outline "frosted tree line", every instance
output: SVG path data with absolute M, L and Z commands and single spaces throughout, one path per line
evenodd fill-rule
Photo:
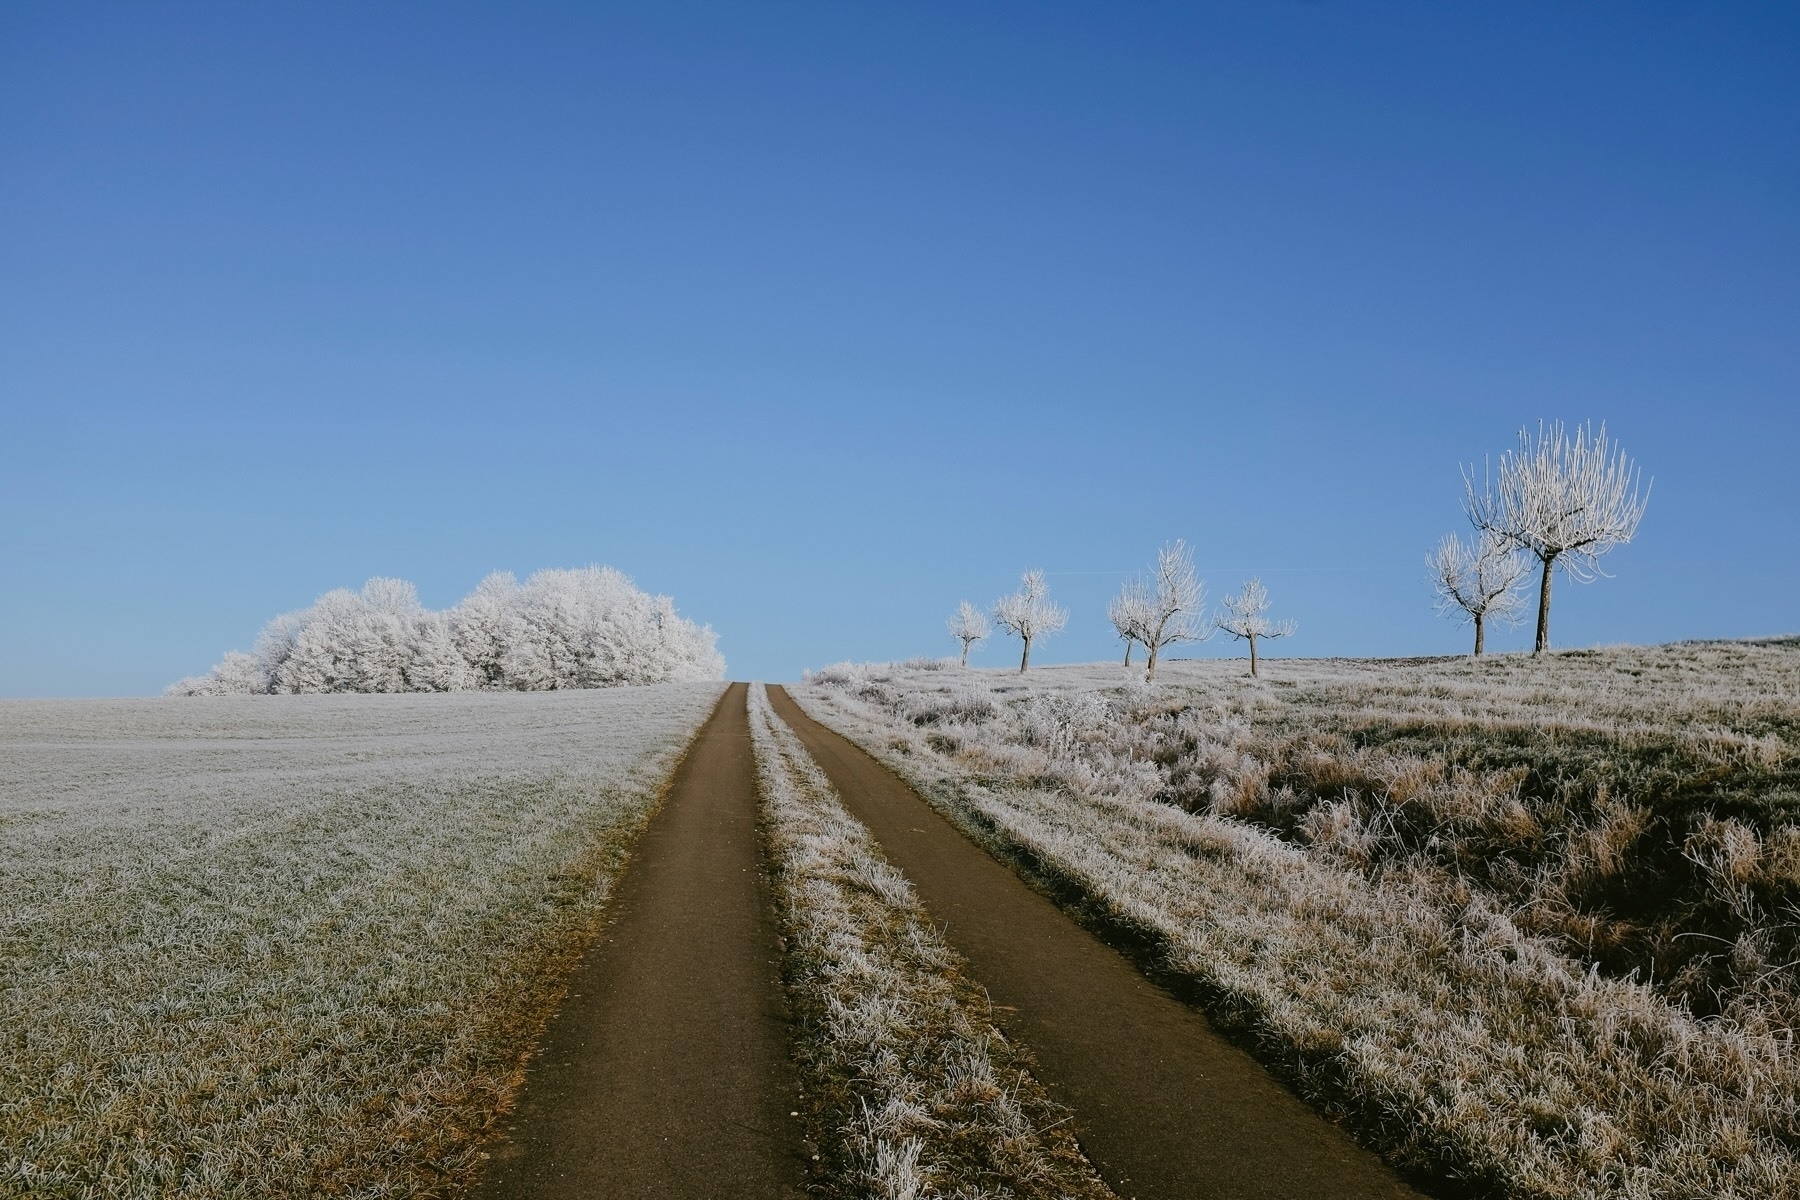
M 1128 580 L 1107 606 L 1107 616 L 1117 635 L 1126 643 L 1124 665 L 1130 669 L 1135 646 L 1145 650 L 1145 680 L 1154 680 L 1159 659 L 1166 648 L 1180 643 L 1205 641 L 1217 630 L 1250 642 L 1251 674 L 1257 674 L 1257 640 L 1284 637 L 1295 631 L 1294 622 L 1268 619 L 1268 590 L 1254 578 L 1237 594 L 1226 599 L 1217 613 L 1209 617 L 1205 609 L 1205 583 L 1197 577 L 1190 547 L 1179 539 L 1160 548 L 1147 575 Z M 990 610 L 995 625 L 1021 641 L 1020 673 L 1028 671 L 1032 644 L 1067 627 L 1068 612 L 1051 601 L 1044 571 L 1034 568 L 1023 575 L 1019 590 L 996 601 Z M 960 664 L 966 667 L 970 648 L 990 634 L 988 615 L 964 599 L 947 623 L 948 632 L 962 644 Z
M 370 579 L 359 592 L 333 589 L 306 608 L 276 617 L 262 630 L 250 652 L 231 651 L 205 675 L 181 680 L 168 689 L 171 695 L 376 692 L 539 691 L 723 678 L 724 666 L 713 629 L 679 617 L 670 597 L 647 594 L 616 568 L 592 566 L 582 569 L 537 571 L 521 584 L 509 573 L 489 574 L 463 602 L 444 612 L 423 607 L 411 582 L 385 578 Z
M 1586 583 L 1604 575 L 1602 557 L 1633 539 L 1646 509 L 1650 491 L 1635 463 L 1610 439 L 1604 425 L 1566 427 L 1559 421 L 1519 430 L 1519 445 L 1485 467 L 1478 484 L 1474 467 L 1463 468 L 1464 511 L 1474 529 L 1470 541 L 1448 534 L 1425 560 L 1438 611 L 1474 625 L 1474 656 L 1485 654 L 1487 631 L 1494 620 L 1516 625 L 1527 609 L 1519 587 L 1534 570 L 1539 574 L 1535 654 L 1547 652 L 1553 575 L 1558 566 L 1573 582 Z M 1259 674 L 1259 644 L 1295 633 L 1295 622 L 1271 617 L 1268 589 L 1255 577 L 1210 615 L 1205 612 L 1205 584 L 1197 577 L 1188 545 L 1180 539 L 1161 548 L 1148 574 L 1127 580 L 1105 610 L 1110 624 L 1124 644 L 1124 666 L 1129 670 L 1137 647 L 1145 651 L 1144 678 L 1153 681 L 1162 652 L 1176 643 L 1204 641 L 1216 631 L 1247 643 L 1252 676 Z M 1033 644 L 1066 628 L 1069 613 L 1052 602 L 1043 571 L 1026 572 L 1019 590 L 983 611 L 964 599 L 947 626 L 961 645 L 960 664 L 966 667 L 971 649 L 991 634 L 989 619 L 1021 642 L 1020 673 L 1028 670 Z

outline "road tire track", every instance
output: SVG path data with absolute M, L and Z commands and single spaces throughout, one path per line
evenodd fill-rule
M 780 980 L 780 947 L 757 835 L 757 794 L 743 683 L 730 685 L 673 776 L 665 802 L 640 839 L 613 900 L 611 918 L 571 980 L 570 997 L 554 1019 L 526 1080 L 507 1140 L 497 1145 L 474 1194 L 482 1200 L 569 1200 L 692 1197 L 800 1198 L 805 1174 L 789 1022 Z
M 771 705 L 799 736 L 852 813 L 870 829 L 892 863 L 903 871 L 1001 1012 L 1003 1027 L 1036 1055 L 1041 1080 L 1055 1099 L 1070 1109 L 1082 1148 L 1118 1195 L 1139 1200 L 1235 1197 L 1275 1200 L 1399 1200 L 1419 1195 L 1378 1159 L 1283 1088 L 1256 1061 L 1214 1031 L 1199 1012 L 1148 981 L 1128 960 L 1093 936 L 952 825 L 894 774 L 846 738 L 809 717 L 781 687 L 768 688 Z

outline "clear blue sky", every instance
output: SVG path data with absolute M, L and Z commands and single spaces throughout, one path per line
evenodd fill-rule
M 1189 538 L 1215 597 L 1259 571 L 1299 630 L 1291 654 L 1388 655 L 1462 650 L 1467 633 L 1431 613 L 1421 559 L 1440 534 L 1461 527 L 1458 470 L 1541 418 L 1603 420 L 1656 481 L 1640 540 L 1611 558 L 1615 579 L 1558 589 L 1552 636 L 1562 646 L 1800 629 L 1795 453 L 1800 435 L 1800 8 L 1793 5 L 1340 3 L 1174 6 L 775 4 L 641 6 L 7 3 L 0 17 L 0 695 L 144 694 L 248 644 L 267 617 L 378 573 L 414 579 L 429 605 L 451 605 L 488 570 L 612 563 L 718 629 L 734 677 L 781 679 L 829 661 L 950 652 L 941 624 L 960 597 L 987 602 L 1039 565 L 1074 616 L 1043 661 L 1112 657 L 1103 600 L 1164 538 Z

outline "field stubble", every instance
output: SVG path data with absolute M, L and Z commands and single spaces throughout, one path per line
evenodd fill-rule
M 560 980 L 596 927 L 614 876 L 680 751 L 719 695 L 719 684 L 697 684 L 536 695 L 267 697 L 101 702 L 8 702 L 0 719 L 0 1194 L 52 1197 L 439 1195 L 465 1182 L 521 1075 L 525 1053 L 557 1001 Z

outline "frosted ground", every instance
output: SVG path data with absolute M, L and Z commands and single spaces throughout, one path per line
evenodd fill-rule
M 1800 644 L 1789 641 L 1659 647 L 1485 660 L 1275 661 L 1254 681 L 1241 661 L 1168 662 L 1148 689 L 1115 666 L 967 672 L 935 662 L 826 668 L 792 694 L 901 772 L 944 811 L 1099 927 L 1120 931 L 1154 967 L 1180 975 L 1283 1076 L 1395 1162 L 1424 1176 L 1507 1197 L 1800 1196 L 1800 1061 L 1795 1045 L 1800 877 Z
M 788 991 L 803 1037 L 797 1052 L 834 1195 L 896 1197 L 1011 1195 L 1024 1200 L 1109 1200 L 1113 1195 L 1085 1160 L 1060 1111 L 1031 1072 L 1028 1058 L 997 1028 L 985 993 L 931 922 L 907 878 L 889 863 L 867 828 L 850 815 L 795 733 L 773 712 L 763 686 L 756 684 L 747 700 L 776 893 L 789 951 Z M 1006 1181 L 1003 1194 L 985 1190 L 995 1180 Z
M 476 1146 L 519 1079 L 524 1054 L 555 1005 L 560 976 L 595 928 L 616 869 L 682 748 L 716 701 L 721 685 L 705 683 L 525 695 L 230 697 L 151 701 L 6 702 L 0 718 L 0 1194 L 52 1197 L 435 1193 L 468 1177 L 480 1160 Z

